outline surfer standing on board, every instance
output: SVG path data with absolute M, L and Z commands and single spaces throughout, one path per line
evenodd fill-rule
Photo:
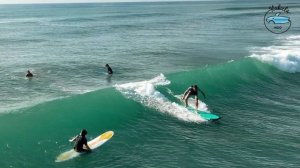
M 87 152 L 91 151 L 90 147 L 88 146 L 86 137 L 85 137 L 87 133 L 87 132 L 84 128 L 79 135 L 70 140 L 70 142 L 75 142 L 74 146 L 74 150 L 77 152 Z M 85 148 L 83 148 L 83 145 L 85 145 Z
M 187 89 L 184 93 L 182 100 L 183 100 L 185 101 L 185 105 L 187 108 L 188 104 L 188 99 L 189 97 L 194 95 L 195 96 L 195 100 L 196 110 L 198 110 L 198 91 L 200 91 L 203 95 L 205 99 L 206 97 L 203 91 L 199 89 L 197 85 L 193 85 Z

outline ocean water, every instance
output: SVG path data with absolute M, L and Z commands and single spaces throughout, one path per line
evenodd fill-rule
M 16 5 L 0 5 L 0 151 L 0 167 L 164 167 L 299 167 L 300 163 L 300 25 L 300 3 L 296 0 L 290 0 L 280 4 L 290 8 L 292 24 L 290 30 L 282 34 L 273 34 L 264 27 L 263 18 L 270 5 L 278 5 L 277 1 L 248 1 L 167 2 L 135 3 L 62 4 Z M 112 130 L 115 134 L 110 141 L 91 153 L 60 163 L 55 162 L 57 155 L 73 147 L 68 139 L 79 133 L 82 128 L 88 129 L 88 139 L 94 138 L 105 131 Z M 191 84 L 197 84 L 205 92 L 207 99 L 201 98 L 201 109 L 209 111 L 222 117 L 218 122 L 207 122 L 201 117 L 186 110 L 175 96 L 182 94 Z M 104 66 L 107 62 L 115 72 L 111 77 L 107 75 Z M 26 70 L 31 70 L 35 76 L 30 80 L 25 78 Z

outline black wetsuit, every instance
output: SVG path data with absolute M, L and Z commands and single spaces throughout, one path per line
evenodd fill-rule
M 33 77 L 33 74 L 31 73 L 29 73 L 25 76 L 28 77 Z
M 83 145 L 86 145 L 87 147 L 87 141 L 86 137 L 82 137 L 80 134 L 76 139 L 75 141 L 74 150 L 76 150 L 78 152 L 84 152 L 88 150 L 84 149 L 83 150 Z
M 113 74 L 113 72 L 111 68 L 112 67 L 107 67 L 108 73 L 109 74 Z
M 190 95 L 194 95 L 198 97 L 198 89 L 196 89 L 196 91 L 191 87 L 189 88 L 190 94 Z

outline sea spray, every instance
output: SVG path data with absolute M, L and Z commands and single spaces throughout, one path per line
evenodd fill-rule
M 272 65 L 276 67 L 281 70 L 292 73 L 300 72 L 300 47 L 299 49 L 300 43 L 300 37 L 299 35 L 297 36 L 291 36 L 284 38 L 278 38 L 279 45 L 274 45 L 267 47 L 255 47 L 251 49 L 252 53 L 253 53 L 250 57 L 256 58 L 257 59 L 261 61 Z
M 146 81 L 129 83 L 121 85 L 116 85 L 116 88 L 123 93 L 126 97 L 131 98 L 139 102 L 148 107 L 153 108 L 163 113 L 166 113 L 175 117 L 176 117 L 181 120 L 189 122 L 201 122 L 206 121 L 197 114 L 189 111 L 187 109 L 180 105 L 174 102 L 169 101 L 164 95 L 155 89 L 156 86 L 162 85 L 166 85 L 170 84 L 170 81 L 166 79 L 164 75 L 160 73 L 160 75 L 150 80 Z

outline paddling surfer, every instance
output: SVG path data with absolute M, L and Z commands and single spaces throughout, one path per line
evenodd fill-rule
M 195 100 L 196 110 L 198 110 L 198 91 L 200 91 L 204 97 L 205 99 L 206 97 L 203 91 L 199 89 L 197 85 L 193 85 L 190 87 L 185 91 L 183 96 L 182 99 L 183 100 L 185 101 L 185 105 L 187 108 L 188 104 L 188 98 L 191 96 L 195 96 Z

